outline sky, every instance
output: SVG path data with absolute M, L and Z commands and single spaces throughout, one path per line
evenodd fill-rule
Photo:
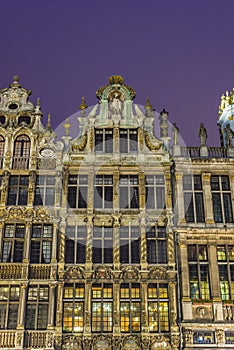
M 132 86 L 136 92 L 136 103 L 144 106 L 147 95 L 158 113 L 164 108 L 169 112 L 169 120 L 176 123 L 186 144 L 190 146 L 199 145 L 198 130 L 202 121 L 208 132 L 207 145 L 212 146 L 220 146 L 217 126 L 218 110 L 221 94 L 234 87 L 234 41 L 233 37 L 234 7 L 234 0 L 158 0 L 69 0 L 65 1 L 57 0 L 13 0 L 1 2 L 0 77 L 0 88 L 4 88 L 12 82 L 14 75 L 19 75 L 21 84 L 32 91 L 31 101 L 35 102 L 37 97 L 41 97 L 41 107 L 44 114 L 43 118 L 46 124 L 47 114 L 51 114 L 54 128 L 70 116 L 78 111 L 82 96 L 85 96 L 87 104 L 91 106 L 97 103 L 96 90 L 101 86 L 107 84 L 109 76 L 117 74 L 123 76 L 127 85 Z

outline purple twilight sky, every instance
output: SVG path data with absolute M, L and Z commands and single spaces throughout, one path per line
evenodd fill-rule
M 126 83 L 134 88 L 137 94 L 135 102 L 143 105 L 148 95 L 156 111 L 168 110 L 170 122 L 176 122 L 187 145 L 199 145 L 198 134 L 199 123 L 203 121 L 208 131 L 208 145 L 220 145 L 216 123 L 218 115 L 217 111 L 221 94 L 234 87 L 234 41 L 233 34 L 234 12 L 234 0 L 206 0 L 147 0 L 143 1 L 123 0 L 116 1 L 110 0 L 70 0 L 66 1 L 54 0 L 25 0 L 17 1 L 1 1 L 0 89 L 12 82 L 13 75 L 19 75 L 21 84 L 33 91 L 32 101 L 40 97 L 45 120 L 48 113 L 52 115 L 54 127 L 64 119 L 77 111 L 82 96 L 84 95 L 89 106 L 97 103 L 95 92 L 102 85 L 106 84 L 109 76 L 116 74 L 123 75 Z

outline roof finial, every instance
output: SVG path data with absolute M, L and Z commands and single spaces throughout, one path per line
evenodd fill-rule
M 89 106 L 85 103 L 85 99 L 86 98 L 82 97 L 80 107 L 79 105 L 80 110 L 83 110 L 87 108 Z
M 51 115 L 49 112 L 46 126 L 46 129 L 51 130 L 52 130 L 51 119 Z
M 17 75 L 13 77 L 13 79 L 14 83 L 18 83 L 19 81 L 19 75 L 18 77 Z
M 145 107 L 145 109 L 149 109 L 152 110 L 153 106 L 151 105 L 149 97 L 147 97 Z
M 65 135 L 68 136 L 69 136 L 69 130 L 71 126 L 71 125 L 68 118 L 66 118 L 66 120 L 64 124 L 63 124 L 65 131 Z

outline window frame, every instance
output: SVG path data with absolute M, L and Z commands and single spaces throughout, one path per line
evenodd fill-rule
M 230 185 L 230 179 L 228 175 L 211 175 L 210 182 L 212 198 L 213 209 L 214 221 L 217 223 L 233 223 L 233 218 L 232 197 Z M 226 178 L 226 184 L 223 180 L 225 180 Z
M 20 286 L 18 285 L 11 285 L 7 284 L 9 285 L 0 285 L 0 329 L 4 330 L 5 329 L 16 329 L 17 327 L 19 314 L 20 296 Z M 12 297 L 11 291 L 13 290 L 17 291 L 16 292 L 16 296 L 14 296 L 15 292 Z M 12 307 L 12 311 L 11 309 L 11 305 L 12 306 L 17 307 L 15 309 L 17 308 L 17 312 L 15 312 L 14 308 Z M 5 287 L 6 291 L 7 289 L 7 293 L 2 291 Z
M 26 228 L 25 224 L 17 223 L 6 223 L 4 226 L 3 238 L 2 251 L 2 262 L 5 263 L 14 263 L 12 262 L 22 263 L 24 258 L 25 237 L 26 233 Z M 20 229 L 24 229 L 24 232 L 19 235 L 23 236 L 19 236 L 18 230 Z M 16 257 L 16 253 L 18 254 L 21 250 L 21 257 L 19 258 Z M 4 257 L 8 249 L 8 258 Z M 7 243 L 11 243 L 12 244 L 7 244 Z
M 67 201 L 68 207 L 72 209 L 87 209 L 88 195 L 88 175 L 86 174 L 69 174 L 68 179 L 68 184 Z M 72 178 L 73 176 L 73 180 L 71 180 Z M 73 183 L 71 182 L 74 181 Z
M 93 283 L 91 290 L 91 331 L 94 333 L 109 333 L 113 332 L 113 313 L 114 309 L 113 294 L 113 285 L 110 283 Z M 95 308 L 100 307 L 100 314 L 95 315 Z M 95 317 L 101 321 L 95 323 Z M 108 322 L 110 322 L 111 326 L 108 326 Z M 111 306 L 110 313 L 108 308 Z M 109 292 L 111 289 L 111 295 Z M 107 319 L 107 322 L 103 320 Z M 105 312 L 105 307 L 107 311 Z
M 93 201 L 94 205 L 94 209 L 100 210 L 105 209 L 109 210 L 113 209 L 114 188 L 113 181 L 113 175 L 108 175 L 96 174 L 94 178 L 94 197 Z
M 53 233 L 53 225 L 51 224 L 45 224 L 39 223 L 37 224 L 33 224 L 31 228 L 31 236 L 30 263 L 33 264 L 49 264 L 51 263 L 52 255 Z M 35 235 L 35 229 L 36 227 L 40 228 L 40 236 L 36 237 L 37 233 Z M 45 230 L 49 227 L 51 232 Z M 45 251 L 47 256 L 45 259 Z M 46 259 L 50 259 L 47 262 Z M 43 251 L 44 246 L 45 250 Z
M 119 149 L 121 154 L 137 154 L 138 152 L 139 147 L 138 144 L 138 128 L 120 128 L 119 131 Z
M 133 209 L 139 210 L 140 205 L 139 202 L 140 197 L 139 194 L 139 176 L 137 175 L 120 175 L 119 180 L 119 206 L 120 210 Z
M 120 333 L 140 333 L 142 325 L 142 320 L 141 309 L 142 311 L 141 302 L 141 288 L 140 283 L 121 283 L 120 286 Z M 136 325 L 134 329 L 134 317 L 136 320 Z M 134 310 L 136 311 L 134 315 Z
M 146 190 L 145 199 L 145 204 L 146 210 L 157 209 L 165 209 L 166 207 L 165 194 L 165 182 L 164 175 L 160 175 L 146 174 L 145 177 L 145 192 Z
M 112 264 L 113 262 L 113 249 L 114 245 L 113 242 L 114 236 L 114 232 L 113 227 L 97 226 L 93 226 L 92 250 L 92 258 L 93 264 Z
M 201 175 L 190 175 L 184 174 L 183 177 L 183 188 L 184 204 L 185 218 L 186 222 L 196 223 L 200 223 L 205 222 L 204 198 L 202 179 Z
M 68 333 L 81 333 L 84 331 L 85 301 L 85 283 L 67 283 L 64 285 L 63 296 L 63 332 Z M 70 318 L 71 320 L 70 327 L 65 325 L 66 322 L 68 323 Z M 67 314 L 65 310 L 68 304 L 68 309 Z M 79 318 L 77 325 L 76 323 L 76 318 L 80 317 Z M 67 316 L 68 320 L 65 322 L 65 318 Z M 66 294 L 66 290 L 69 292 Z M 80 312 L 80 307 L 81 309 L 81 315 Z M 77 294 L 77 289 L 79 291 Z M 75 311 L 77 307 L 77 312 Z
M 146 226 L 146 243 L 147 259 L 147 263 L 150 264 L 167 264 L 168 260 L 167 253 L 167 237 L 166 226 L 158 226 L 155 225 L 151 226 Z
M 148 307 L 148 316 L 149 332 L 170 332 L 170 324 L 169 309 L 170 305 L 169 300 L 169 296 L 168 283 L 148 283 L 147 293 Z M 151 311 L 151 304 L 153 307 L 153 311 Z M 164 311 L 163 305 L 166 306 Z M 154 310 L 156 305 L 156 311 Z M 152 319 L 156 317 L 156 320 Z M 166 294 L 164 293 L 166 289 Z M 150 326 L 152 322 L 152 327 Z M 150 293 L 150 289 L 152 290 Z
M 55 175 L 37 175 L 36 178 L 35 190 L 34 199 L 34 206 L 54 206 L 55 202 Z
M 66 232 L 65 253 L 65 264 L 85 264 L 86 260 L 86 256 L 87 234 L 87 226 L 73 225 L 68 225 L 66 228 Z M 70 258 L 69 254 L 73 255 Z
M 38 285 L 29 285 L 28 289 L 26 309 L 25 316 L 25 329 L 30 330 L 44 330 L 47 328 L 48 322 L 49 300 L 49 286 L 45 284 L 40 284 Z M 45 291 L 45 297 L 43 294 Z M 44 314 L 46 309 L 46 315 Z M 29 311 L 31 308 L 31 312 Z M 40 324 L 41 321 L 41 326 Z
M 29 180 L 29 176 L 25 175 L 10 175 L 8 188 L 7 205 L 8 206 L 12 206 L 10 205 L 17 206 L 19 205 L 26 206 L 28 202 L 28 192 Z M 13 180 L 15 179 L 16 181 Z
M 228 244 L 221 244 L 217 246 L 217 258 L 219 274 L 219 282 L 220 288 L 221 298 L 223 302 L 224 303 L 231 300 L 234 301 L 234 245 Z M 220 250 L 220 255 L 219 252 L 219 248 Z
M 95 133 L 95 153 L 102 153 L 111 154 L 113 153 L 114 137 L 113 129 L 111 128 L 95 128 L 94 135 Z
M 140 249 L 141 242 L 140 231 L 139 226 L 127 225 L 129 226 L 120 226 L 119 229 L 120 254 L 120 263 L 123 264 L 140 264 Z

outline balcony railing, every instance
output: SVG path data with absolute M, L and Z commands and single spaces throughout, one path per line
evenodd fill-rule
M 198 158 L 202 158 L 205 157 L 201 155 L 200 151 L 200 147 L 181 147 L 181 156 L 183 157 Z M 227 157 L 227 153 L 226 148 L 222 147 L 207 147 L 208 153 L 208 158 L 225 158 Z
M 25 335 L 24 346 L 27 348 L 45 348 L 46 346 L 46 339 L 47 333 L 42 331 L 27 331 Z
M 29 167 L 29 162 L 30 158 L 28 157 L 13 157 L 12 162 L 12 169 L 28 169 Z
M 48 265 L 31 265 L 29 269 L 29 278 L 32 279 L 50 279 L 51 267 Z
M 22 265 L 11 263 L 4 263 L 0 265 L 0 278 L 1 280 L 8 279 L 21 279 L 22 277 Z
M 208 154 L 210 158 L 225 158 L 227 157 L 227 153 L 225 148 L 223 147 L 208 147 Z
M 16 332 L 14 331 L 0 331 L 0 348 L 14 348 L 15 346 L 15 336 Z
M 229 321 L 233 321 L 234 319 L 234 305 L 230 304 L 231 305 L 224 304 L 223 306 L 224 320 Z

